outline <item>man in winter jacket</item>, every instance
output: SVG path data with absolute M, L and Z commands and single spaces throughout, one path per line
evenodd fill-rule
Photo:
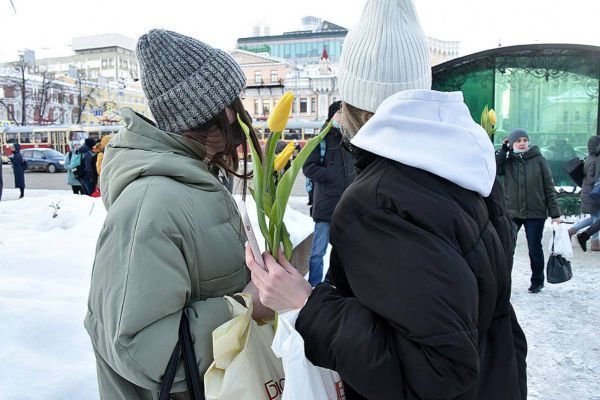
M 529 147 L 529 137 L 526 131 L 518 129 L 512 132 L 509 138 L 496 153 L 497 174 L 504 177 L 504 188 L 506 193 L 507 211 L 517 226 L 517 231 L 524 225 L 527 238 L 531 269 L 532 270 L 530 292 L 538 294 L 544 286 L 544 270 L 545 262 L 542 245 L 542 240 L 544 225 L 549 214 L 554 223 L 560 223 L 560 211 L 557 200 L 552 176 L 548 164 L 537 146 Z
M 311 208 L 311 213 L 315 226 L 309 264 L 309 282 L 314 287 L 323 280 L 323 260 L 329 241 L 329 232 L 332 214 L 344 191 L 352 182 L 354 175 L 353 157 L 342 146 L 342 136 L 338 126 L 341 115 L 341 102 L 337 101 L 330 105 L 326 125 L 332 119 L 334 125 L 321 144 L 313 150 L 303 167 L 303 174 L 313 182 L 313 204 Z
M 600 220 L 600 205 L 590 199 L 589 194 L 600 177 L 600 164 L 598 163 L 600 152 L 600 136 L 591 136 L 588 141 L 588 150 L 589 154 L 584 161 L 584 175 L 583 182 L 580 194 L 581 202 L 581 209 L 582 213 L 590 214 L 590 217 L 576 223 L 569 230 L 569 235 L 572 236 L 582 229 L 591 225 Z M 584 236 L 580 237 L 580 243 L 585 244 L 588 239 L 592 238 L 590 251 L 600 251 L 600 245 L 599 236 L 597 231 L 590 236 L 590 234 L 593 230 L 589 229 Z M 586 245 L 585 250 L 588 250 Z
M 525 340 L 510 303 L 510 265 L 514 236 L 502 203 L 501 189 L 497 183 L 493 146 L 484 130 L 473 120 L 460 92 L 446 93 L 432 91 L 427 40 L 419 24 L 414 5 L 410 0 L 369 0 L 358 25 L 346 35 L 340 62 L 340 93 L 343 103 L 342 129 L 352 140 L 358 173 L 356 179 L 344 193 L 333 214 L 330 239 L 332 246 L 329 280 L 313 288 L 299 278 L 281 253 L 278 262 L 266 254 L 267 273 L 259 267 L 248 249 L 245 257 L 265 305 L 277 310 L 300 310 L 294 326 L 304 339 L 306 356 L 313 364 L 338 371 L 343 381 L 347 399 L 513 400 L 526 398 Z

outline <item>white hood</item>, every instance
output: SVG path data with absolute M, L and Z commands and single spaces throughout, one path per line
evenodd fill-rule
M 490 193 L 495 179 L 496 171 L 494 148 L 484 129 L 473 120 L 460 92 L 447 93 L 428 90 L 408 90 L 396 93 L 383 101 L 372 118 L 363 126 L 351 141 L 353 145 L 383 157 L 429 172 L 446 179 L 466 189 L 476 191 L 486 198 Z

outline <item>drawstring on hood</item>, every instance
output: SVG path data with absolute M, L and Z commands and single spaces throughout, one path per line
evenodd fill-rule
M 373 116 L 359 131 L 350 142 L 355 146 L 386 158 L 427 171 L 450 181 L 463 188 L 477 192 L 485 197 L 489 195 L 495 180 L 496 168 L 493 145 L 483 128 L 474 122 L 460 92 L 447 93 L 428 90 L 408 90 L 394 94 L 383 101 Z

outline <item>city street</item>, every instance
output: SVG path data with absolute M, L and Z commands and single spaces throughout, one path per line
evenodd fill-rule
M 45 172 L 27 172 L 25 175 L 26 189 L 26 197 L 27 195 L 27 190 L 71 190 L 70 186 L 66 184 L 67 178 L 67 173 L 63 172 L 59 172 L 52 174 Z M 308 206 L 306 206 L 307 198 L 307 194 L 305 188 L 305 178 L 301 171 L 297 178 L 292 191 L 290 203 L 296 209 L 308 215 Z M 4 185 L 4 189 L 15 189 L 12 168 L 10 165 L 3 165 L 2 169 Z M 18 196 L 17 192 L 10 191 L 3 194 L 2 201 L 15 200 Z M 241 185 L 237 178 L 234 187 L 236 193 L 241 193 Z
M 67 176 L 66 172 L 57 172 L 53 174 L 45 172 L 26 172 L 25 177 L 26 189 L 39 189 L 62 190 L 70 190 L 70 186 L 67 185 Z M 9 165 L 3 165 L 2 169 L 4 185 L 5 189 L 15 188 L 12 167 Z

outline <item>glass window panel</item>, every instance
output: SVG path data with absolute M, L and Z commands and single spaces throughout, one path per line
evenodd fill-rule
M 497 148 L 513 129 L 524 129 L 528 131 L 531 145 L 538 146 L 549 163 L 556 185 L 572 186 L 572 182 L 563 170 L 564 163 L 574 157 L 584 158 L 587 154 L 587 141 L 590 136 L 597 134 L 598 120 L 598 79 L 569 72 L 556 72 L 555 77 L 546 78 L 525 69 L 516 68 L 496 73 L 496 84 L 495 105 L 498 119 L 495 143 Z

